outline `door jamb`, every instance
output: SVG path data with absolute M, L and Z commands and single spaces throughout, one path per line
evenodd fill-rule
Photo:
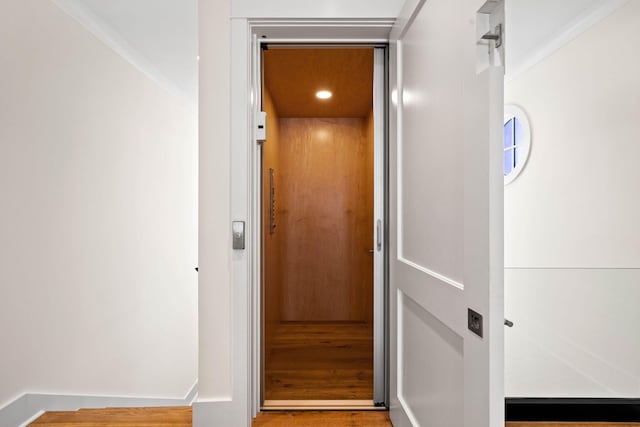
M 231 124 L 231 220 L 246 221 L 246 250 L 232 252 L 232 363 L 233 405 L 238 418 L 248 425 L 259 411 L 261 401 L 260 390 L 262 321 L 261 292 L 261 203 L 260 145 L 256 143 L 254 131 L 256 113 L 261 104 L 256 84 L 259 77 L 259 51 L 258 35 L 275 29 L 278 36 L 265 41 L 323 44 L 387 44 L 389 31 L 395 20 L 375 19 L 331 20 L 272 20 L 232 19 Z M 383 241 L 387 241 L 386 232 Z

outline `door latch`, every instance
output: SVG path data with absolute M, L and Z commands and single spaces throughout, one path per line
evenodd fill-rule
M 266 141 L 267 137 L 267 129 L 266 131 L 267 121 L 266 112 L 260 111 L 256 113 L 255 134 L 255 140 L 259 143 Z
M 245 221 L 232 221 L 232 248 L 235 250 L 245 250 Z
M 483 316 L 479 313 L 469 308 L 468 309 L 468 329 L 475 334 L 482 338 L 483 336 Z
M 490 32 L 490 31 L 484 34 L 481 38 L 484 40 L 491 40 L 495 42 L 495 48 L 498 48 L 502 46 L 503 39 L 503 35 L 502 24 L 499 24 L 495 27 L 494 32 Z

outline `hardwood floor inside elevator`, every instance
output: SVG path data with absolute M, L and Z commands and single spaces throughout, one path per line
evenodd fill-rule
M 346 400 L 373 401 L 373 346 L 371 325 L 365 322 L 282 322 L 276 329 L 272 345 L 266 357 L 265 382 L 265 401 L 292 400 Z
M 263 352 L 262 399 L 265 406 L 287 407 L 287 401 L 294 407 L 304 401 L 353 401 L 354 407 L 373 406 L 373 239 L 374 167 L 373 84 L 373 48 L 321 49 L 271 48 L 264 52 L 264 72 L 263 109 L 267 114 L 267 137 L 262 146 L 263 215 Z M 320 89 L 332 92 L 331 99 L 318 99 L 315 95 Z

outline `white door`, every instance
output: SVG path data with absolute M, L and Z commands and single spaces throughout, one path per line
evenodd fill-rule
M 502 163 L 503 76 L 501 40 L 491 40 L 499 23 L 504 27 L 504 7 L 501 1 L 455 0 L 422 0 L 406 6 L 398 25 L 392 32 L 390 82 L 392 92 L 390 152 L 390 259 L 391 415 L 394 426 L 453 427 L 504 427 L 503 362 L 503 174 Z

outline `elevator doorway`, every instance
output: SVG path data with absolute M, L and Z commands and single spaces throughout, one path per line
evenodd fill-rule
M 262 409 L 305 408 L 373 408 L 386 406 L 385 207 L 385 50 L 380 46 L 329 46 L 262 45 L 262 109 L 266 114 L 266 136 L 261 150 L 262 206 L 262 269 Z

